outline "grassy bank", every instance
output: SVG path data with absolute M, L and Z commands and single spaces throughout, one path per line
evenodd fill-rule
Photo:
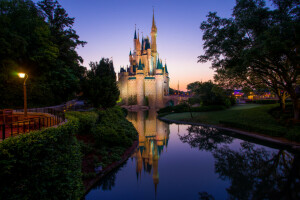
M 265 105 L 249 104 L 251 105 L 240 105 L 232 107 L 229 109 L 217 111 L 205 112 L 192 112 L 193 118 L 191 118 L 191 114 L 188 112 L 182 113 L 178 113 L 170 114 L 163 117 L 167 119 L 189 122 L 195 122 L 208 124 L 228 126 L 229 127 L 236 128 L 247 131 L 251 131 L 260 133 L 272 136 L 283 137 L 287 138 L 287 139 L 300 142 L 300 126 L 294 125 L 285 125 L 271 115 L 271 111 L 277 108 L 279 104 Z
M 7 139 L 0 143 L 0 199 L 10 200 L 21 199 L 67 199 L 74 200 L 82 198 L 85 190 L 85 184 L 95 177 L 96 173 L 120 159 L 128 147 L 132 145 L 133 141 L 137 139 L 137 133 L 132 124 L 126 120 L 124 113 L 120 107 L 115 107 L 105 110 L 97 110 L 90 112 L 70 112 L 66 114 L 68 121 L 64 124 L 60 126 L 32 132 Z

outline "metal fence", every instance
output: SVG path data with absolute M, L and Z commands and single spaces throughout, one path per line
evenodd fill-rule
M 57 125 L 65 121 L 65 107 L 61 106 L 63 107 L 47 108 L 38 108 L 28 109 L 29 118 L 25 118 L 21 120 L 15 121 L 13 121 L 9 123 L 4 123 L 0 125 L 0 140 L 3 140 L 9 137 L 12 137 L 21 134 L 27 133 L 34 130 L 40 130 L 43 128 L 45 128 Z M 22 109 L 18 110 L 14 110 L 15 113 L 19 113 L 25 111 Z M 37 115 L 41 113 L 44 113 L 44 115 Z

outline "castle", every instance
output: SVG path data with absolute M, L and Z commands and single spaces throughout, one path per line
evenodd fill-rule
M 141 106 L 143 105 L 147 105 L 151 107 L 157 107 L 159 108 L 164 106 L 163 99 L 164 95 L 169 95 L 169 79 L 167 67 L 166 62 L 164 66 L 162 62 L 158 55 L 156 41 L 157 33 L 157 29 L 154 18 L 154 11 L 153 14 L 151 33 L 151 42 L 149 37 L 144 38 L 143 35 L 140 43 L 139 31 L 137 35 L 135 28 L 133 43 L 135 48 L 132 53 L 130 49 L 129 58 L 130 66 L 125 69 L 123 66 L 118 74 L 118 84 L 120 92 L 120 96 L 126 105 L 131 105 L 136 104 Z

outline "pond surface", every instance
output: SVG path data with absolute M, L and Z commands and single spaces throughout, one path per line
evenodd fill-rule
M 168 124 L 157 119 L 155 110 L 130 112 L 127 117 L 139 132 L 139 146 L 125 164 L 108 175 L 95 186 L 86 196 L 86 200 L 111 200 L 115 199 L 142 200 L 155 199 L 159 200 L 190 199 L 201 200 L 224 199 L 300 199 L 300 156 L 274 146 L 270 147 L 233 137 L 234 134 L 213 128 L 199 126 Z

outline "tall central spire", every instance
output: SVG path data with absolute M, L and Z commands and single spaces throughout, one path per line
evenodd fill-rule
M 153 9 L 153 13 L 152 26 L 151 31 L 153 32 L 157 32 L 157 28 L 155 23 L 154 12 L 154 7 Z
M 153 17 L 152 24 L 152 28 L 157 26 L 155 24 L 154 11 L 154 7 L 153 10 Z

